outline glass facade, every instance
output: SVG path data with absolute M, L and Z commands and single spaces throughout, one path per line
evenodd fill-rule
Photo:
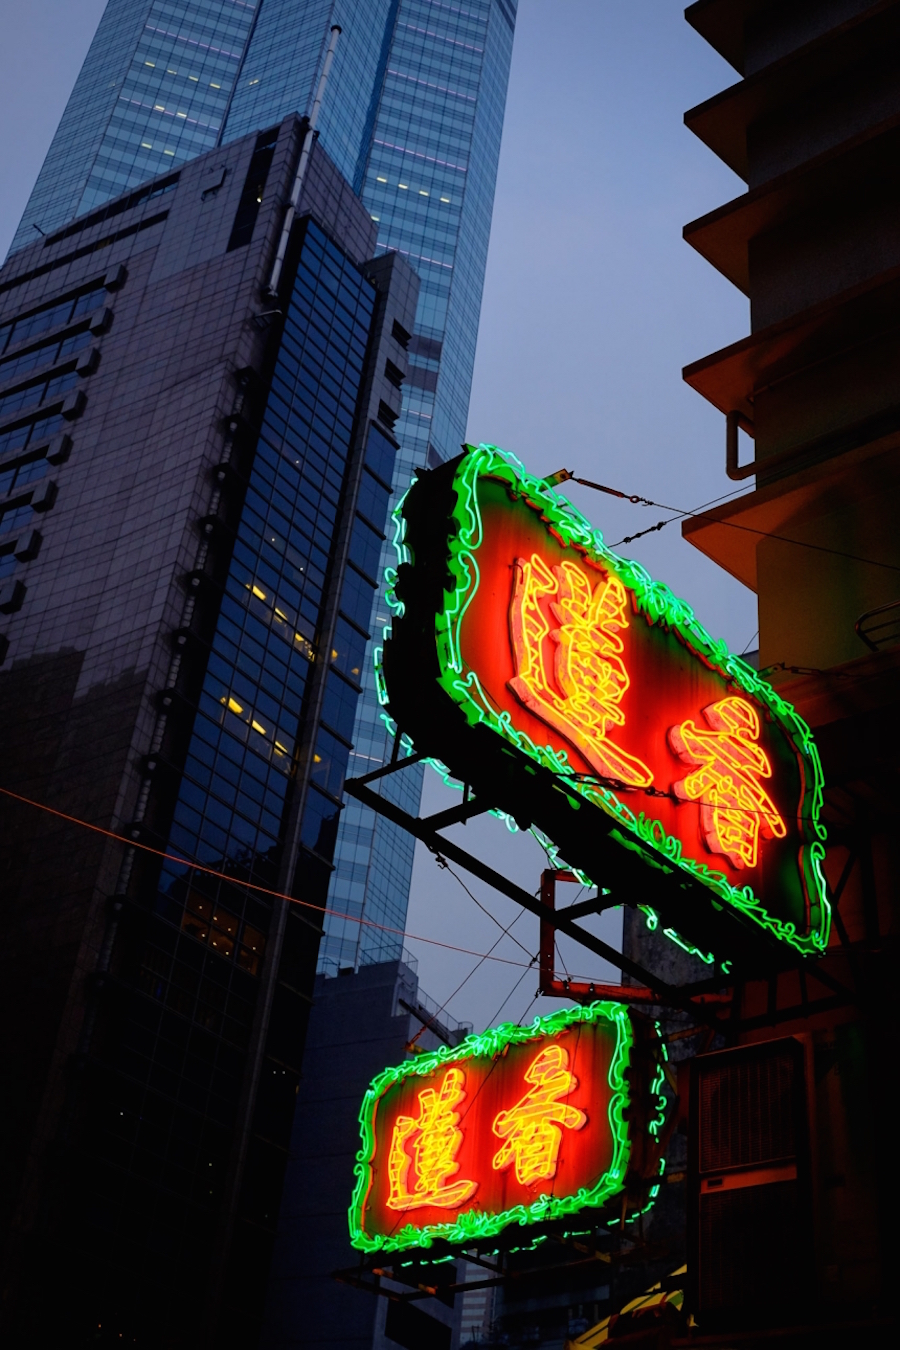
M 35 225 L 48 234 L 125 191 L 215 146 L 257 10 L 256 0 L 109 0 L 12 244 L 11 253 L 36 240 Z
M 277 911 L 275 903 L 243 883 L 273 889 L 284 884 L 285 812 L 304 775 L 291 772 L 301 742 L 313 748 L 293 884 L 296 897 L 321 905 L 325 899 L 388 497 L 393 448 L 374 427 L 369 429 L 358 512 L 351 521 L 341 519 L 358 403 L 377 298 L 375 287 L 312 222 L 308 224 L 252 463 L 165 847 L 214 869 L 215 876 L 166 862 L 130 947 L 131 967 L 105 1053 L 106 1088 L 92 1097 L 92 1164 L 85 1194 L 74 1207 L 92 1245 L 171 1289 L 205 1287 L 249 1056 L 259 1055 L 260 1074 L 234 1239 L 235 1260 L 245 1264 L 245 1294 L 259 1265 L 264 1269 L 278 1209 L 285 1150 L 299 1076 L 299 1054 L 317 943 L 317 917 L 293 906 L 287 916 L 266 1044 L 254 1053 L 251 1034 L 265 952 Z M 321 702 L 310 708 L 335 544 L 350 529 L 350 554 Z
M 461 5 L 439 0 L 400 0 L 361 187 L 363 198 L 378 227 L 379 250 L 398 249 L 419 273 L 421 287 L 401 416 L 394 431 L 400 443 L 394 486 L 404 491 L 415 468 L 451 457 L 464 440 L 515 21 L 513 0 L 467 0 Z M 329 907 L 348 916 L 328 915 L 319 968 L 326 970 L 400 958 L 414 855 L 412 836 L 349 799 L 340 823 Z M 353 777 L 378 766 L 390 756 L 391 743 L 378 706 L 371 663 L 367 660 L 348 773 Z M 423 770 L 414 768 L 381 782 L 380 789 L 413 815 L 418 812 Z M 378 634 L 389 619 L 379 592 L 371 630 Z M 397 933 L 358 924 L 363 916 Z M 381 568 L 392 561 L 389 544 Z
M 222 139 L 227 142 L 267 125 L 275 124 L 291 111 L 306 112 L 311 106 L 332 24 L 342 27 L 317 128 L 323 145 L 346 179 L 356 187 L 368 144 L 371 121 L 392 32 L 397 0 L 262 0 L 251 42 L 237 80 Z
M 401 445 L 393 486 L 403 489 L 414 468 L 452 456 L 465 431 L 515 21 L 516 0 L 258 0 L 110 0 L 12 248 L 33 240 L 32 220 L 47 231 L 215 144 L 276 123 L 290 112 L 309 110 L 331 25 L 340 24 L 341 35 L 318 125 L 321 143 L 364 201 L 378 228 L 378 251 L 400 251 L 420 275 L 421 287 L 401 416 L 394 431 Z M 324 968 L 399 957 L 402 939 L 355 923 L 362 916 L 401 931 L 405 924 L 414 845 L 406 834 L 351 801 L 341 819 L 329 905 L 347 916 L 330 918 L 322 951 Z M 360 773 L 384 761 L 387 743 L 366 658 L 349 772 Z M 414 770 L 381 786 L 417 811 L 422 773 Z M 380 611 L 371 618 L 377 632 L 388 617 Z

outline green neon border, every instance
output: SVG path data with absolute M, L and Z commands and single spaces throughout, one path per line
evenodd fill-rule
M 564 777 L 570 790 L 614 816 L 627 833 L 615 827 L 610 835 L 654 866 L 653 851 L 661 867 L 677 866 L 781 942 L 788 944 L 803 956 L 819 956 L 827 950 L 831 916 L 822 869 L 826 832 L 821 820 L 824 781 L 819 756 L 809 727 L 792 706 L 723 642 L 713 639 L 688 606 L 662 583 L 654 581 L 640 564 L 616 555 L 574 505 L 526 470 L 515 456 L 493 445 L 468 446 L 453 480 L 458 503 L 452 513 L 459 530 L 448 539 L 449 570 L 456 582 L 453 592 L 445 591 L 445 609 L 436 616 L 436 645 L 441 674 L 437 680 L 473 725 L 483 721 L 535 762 Z M 478 478 L 487 476 L 499 479 L 541 513 L 563 544 L 579 547 L 612 566 L 631 591 L 640 614 L 675 631 L 691 652 L 765 706 L 786 734 L 801 764 L 803 790 L 798 817 L 806 825 L 808 838 L 799 850 L 802 878 L 809 904 L 812 931 L 807 935 L 798 934 L 794 925 L 770 915 L 750 885 L 735 888 L 722 872 L 683 854 L 681 841 L 667 833 L 661 822 L 641 812 L 636 814 L 611 789 L 572 778 L 566 754 L 534 743 L 525 733 L 515 730 L 508 713 L 496 713 L 473 670 L 464 677 L 460 646 L 460 627 L 481 578 L 475 554 L 483 538 L 477 491 Z M 404 497 L 395 509 L 395 547 L 399 562 L 411 561 L 405 542 Z M 387 569 L 386 598 L 396 617 L 402 617 L 403 606 L 395 596 L 396 570 Z M 389 702 L 378 650 L 374 653 L 379 696 L 384 704 Z
M 348 1215 L 351 1245 L 366 1252 L 430 1248 L 436 1239 L 464 1245 L 492 1237 L 511 1224 L 525 1225 L 562 1218 L 588 1207 L 599 1207 L 624 1188 L 631 1146 L 625 1114 L 630 1102 L 627 1077 L 634 1037 L 626 1007 L 610 1002 L 596 1002 L 590 1005 L 563 1009 L 523 1027 L 509 1023 L 469 1036 L 455 1048 L 445 1047 L 382 1071 L 372 1082 L 364 1098 L 359 1115 L 362 1142 L 354 1169 L 357 1178 Z M 568 1197 L 541 1196 L 529 1205 L 518 1205 L 494 1215 L 472 1210 L 449 1222 L 416 1228 L 409 1224 L 394 1234 L 372 1236 L 363 1229 L 363 1209 L 371 1184 L 371 1164 L 375 1155 L 374 1117 L 378 1101 L 391 1086 L 412 1076 L 423 1076 L 445 1065 L 474 1058 L 495 1057 L 507 1046 L 558 1033 L 575 1024 L 610 1022 L 616 1030 L 616 1044 L 607 1079 L 612 1092 L 608 1112 L 613 1139 L 613 1155 L 609 1168 L 592 1189 L 583 1187 Z

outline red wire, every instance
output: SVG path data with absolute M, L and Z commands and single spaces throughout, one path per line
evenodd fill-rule
M 419 941 L 464 954 L 526 969 L 529 963 L 483 953 L 435 939 L 414 934 L 370 920 L 349 915 L 339 910 L 323 907 L 253 883 L 237 880 L 234 876 L 139 842 L 128 840 L 115 832 L 95 825 L 4 788 L 0 786 L 0 794 L 45 812 L 58 818 L 112 839 L 127 847 L 134 847 L 161 858 L 226 881 L 230 884 L 296 905 L 314 910 L 317 914 L 330 915 L 413 941 Z

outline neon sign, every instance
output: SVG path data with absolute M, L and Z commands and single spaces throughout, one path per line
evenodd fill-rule
M 467 1038 L 455 1049 L 444 1048 L 384 1071 L 371 1084 L 360 1113 L 362 1143 L 355 1169 L 357 1180 L 349 1217 L 352 1244 L 361 1250 L 386 1252 L 432 1246 L 436 1240 L 465 1245 L 493 1237 L 508 1226 L 548 1223 L 588 1208 L 600 1209 L 627 1188 L 632 1202 L 642 1204 L 658 1192 L 662 1147 L 660 1136 L 665 1104 L 658 1061 L 664 1053 L 654 1025 L 635 1018 L 621 1005 L 598 1002 L 537 1019 L 530 1027 L 506 1025 Z M 641 1147 L 642 1173 L 631 1165 L 633 1136 L 659 1143 L 659 1147 Z
M 637 564 L 616 555 L 571 503 L 497 447 L 483 445 L 418 478 L 395 513 L 398 566 L 388 574 L 387 598 L 394 617 L 376 661 L 382 703 L 417 751 L 439 763 L 493 807 L 552 840 L 561 859 L 627 903 L 649 905 L 683 938 L 732 962 L 768 962 L 779 947 L 814 956 L 827 948 L 830 917 L 823 876 L 822 773 L 809 727 L 771 686 L 702 627 L 689 607 Z

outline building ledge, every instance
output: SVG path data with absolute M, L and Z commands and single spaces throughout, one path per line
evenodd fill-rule
M 685 10 L 685 19 L 713 48 L 742 75 L 744 70 L 745 46 L 744 34 L 747 20 L 768 6 L 771 0 L 697 0 Z
M 771 684 L 781 690 L 811 728 L 821 728 L 833 723 L 885 708 L 896 708 L 898 683 L 900 679 L 900 646 L 868 653 L 826 670 L 796 674 L 789 672 L 774 672 L 768 677 Z
M 748 177 L 747 130 L 750 125 L 785 108 L 817 85 L 869 57 L 874 50 L 886 56 L 886 49 L 900 38 L 900 14 L 894 0 L 882 0 L 881 4 L 846 21 L 743 81 L 733 85 L 688 111 L 684 118 L 686 126 L 731 169 L 746 181 Z
M 900 114 L 895 114 L 812 159 L 729 202 L 684 227 L 683 238 L 734 285 L 749 296 L 749 241 L 786 223 L 801 214 L 837 201 L 872 196 L 873 191 L 883 192 L 892 177 L 891 168 L 900 154 Z
M 757 545 L 764 536 L 776 535 L 790 542 L 798 526 L 815 517 L 826 504 L 837 496 L 845 503 L 863 499 L 869 491 L 873 476 L 886 485 L 897 473 L 896 450 L 900 437 L 896 433 L 843 454 L 838 464 L 832 459 L 818 463 L 684 521 L 681 535 L 691 544 L 752 591 L 757 592 Z
M 683 368 L 683 379 L 724 414 L 737 410 L 752 421 L 754 396 L 773 384 L 854 347 L 863 345 L 900 328 L 900 266 L 896 266 L 804 311 L 754 333 Z

